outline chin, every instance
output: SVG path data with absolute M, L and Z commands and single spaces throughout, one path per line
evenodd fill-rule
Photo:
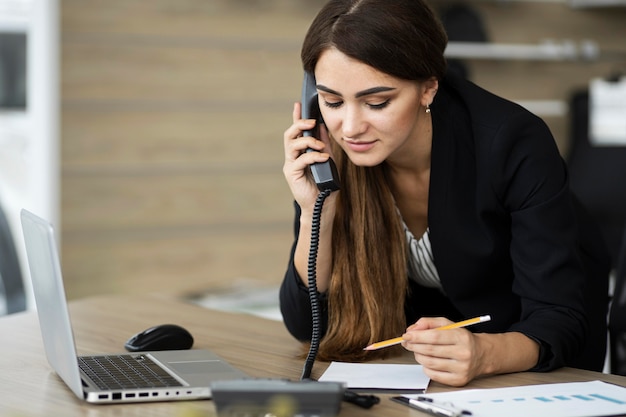
M 385 158 L 378 156 L 374 155 L 347 153 L 348 157 L 353 164 L 360 167 L 373 167 L 379 165 L 384 162 Z

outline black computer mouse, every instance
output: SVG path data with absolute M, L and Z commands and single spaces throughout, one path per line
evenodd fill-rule
M 151 327 L 141 332 L 136 334 L 126 341 L 125 346 L 126 350 L 133 352 L 142 351 L 179 350 L 192 348 L 193 342 L 193 338 L 189 331 L 179 325 L 171 324 L 163 324 Z

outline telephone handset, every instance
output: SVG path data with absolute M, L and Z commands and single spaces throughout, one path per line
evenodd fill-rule
M 315 78 L 311 73 L 305 71 L 303 80 L 301 106 L 302 118 L 307 119 L 316 119 L 319 127 L 319 123 L 322 121 L 321 114 L 319 107 Z M 320 191 L 324 191 L 328 189 L 332 191 L 338 190 L 340 186 L 338 173 L 334 162 L 330 157 L 327 161 L 319 163 L 313 163 L 310 167 L 313 177 Z M 312 136 L 314 131 L 311 130 L 303 132 L 303 136 Z M 313 152 L 314 150 L 309 148 L 306 152 Z

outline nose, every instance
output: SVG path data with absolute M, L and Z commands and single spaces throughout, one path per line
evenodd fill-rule
M 349 138 L 356 138 L 366 130 L 366 123 L 360 108 L 357 106 L 347 106 L 342 123 L 342 132 L 344 137 Z

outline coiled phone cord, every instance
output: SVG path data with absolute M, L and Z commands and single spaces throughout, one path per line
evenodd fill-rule
M 320 315 L 319 296 L 317 291 L 316 268 L 319 239 L 319 233 L 322 207 L 325 200 L 333 190 L 327 189 L 319 193 L 314 206 L 312 220 L 311 238 L 308 262 L 308 290 L 311 304 L 312 322 L 312 331 L 310 347 L 308 355 L 306 359 L 301 379 L 310 379 L 312 369 L 317 353 L 321 336 L 320 333 Z
M 331 193 L 333 189 L 325 189 L 319 193 L 314 206 L 312 217 L 312 222 L 311 237 L 307 271 L 308 275 L 308 291 L 311 305 L 312 321 L 312 332 L 309 352 L 306 359 L 301 377 L 301 380 L 309 380 L 318 350 L 321 337 L 320 330 L 321 324 L 319 296 L 317 289 L 316 269 L 319 238 L 319 232 L 321 217 L 321 213 L 324 201 Z M 378 397 L 373 395 L 363 395 L 350 390 L 346 390 L 343 399 L 360 407 L 365 408 L 370 408 L 380 401 Z

